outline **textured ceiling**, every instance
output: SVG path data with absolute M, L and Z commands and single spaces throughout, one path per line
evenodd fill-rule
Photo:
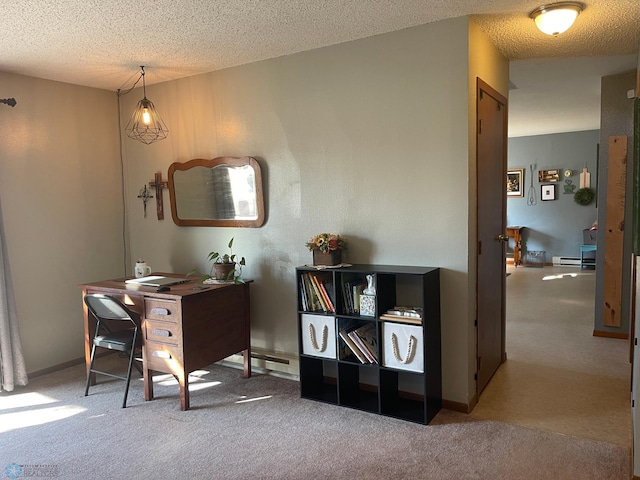
M 0 70 L 59 81 L 111 90 L 129 87 L 138 74 L 140 64 L 146 66 L 146 84 L 155 83 L 303 51 L 449 18 L 471 15 L 508 59 L 609 56 L 637 54 L 640 43 L 640 0 L 584 0 L 587 6 L 572 29 L 558 37 L 549 37 L 539 32 L 527 14 L 541 4 L 536 0 L 170 0 L 10 0 L 0 0 Z

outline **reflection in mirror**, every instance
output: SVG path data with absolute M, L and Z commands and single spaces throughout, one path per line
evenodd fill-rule
M 262 191 L 262 182 L 260 166 L 254 157 L 219 157 L 212 160 L 197 159 L 182 163 L 174 163 L 169 167 L 168 178 L 172 215 L 174 222 L 181 226 L 219 226 L 260 227 L 264 221 L 264 205 Z

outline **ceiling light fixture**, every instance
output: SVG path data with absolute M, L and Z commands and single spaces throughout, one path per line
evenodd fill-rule
M 573 24 L 577 17 L 585 7 L 581 2 L 560 2 L 542 6 L 539 7 L 530 13 L 530 17 L 535 21 L 537 27 L 545 34 L 556 36 L 568 30 Z
M 144 66 L 141 66 L 141 74 L 136 83 L 142 78 L 143 84 L 143 99 L 139 101 L 126 128 L 127 136 L 146 144 L 150 144 L 166 138 L 168 133 L 168 128 L 157 112 L 154 105 L 146 96 L 146 87 Z

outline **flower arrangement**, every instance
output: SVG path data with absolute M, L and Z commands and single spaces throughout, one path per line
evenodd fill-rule
M 342 250 L 346 250 L 347 246 L 347 242 L 345 238 L 337 234 L 321 233 L 313 237 L 306 243 L 306 247 L 311 251 L 318 250 L 323 253 L 327 253 L 331 251 Z

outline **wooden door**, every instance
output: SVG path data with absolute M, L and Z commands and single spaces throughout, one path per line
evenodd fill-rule
M 481 393 L 499 366 L 505 360 L 505 282 L 506 206 L 506 178 L 507 102 L 505 98 L 480 79 L 477 80 L 477 131 L 476 135 L 477 147 L 477 282 L 476 286 L 477 342 L 478 367 L 477 374 L 477 395 Z

